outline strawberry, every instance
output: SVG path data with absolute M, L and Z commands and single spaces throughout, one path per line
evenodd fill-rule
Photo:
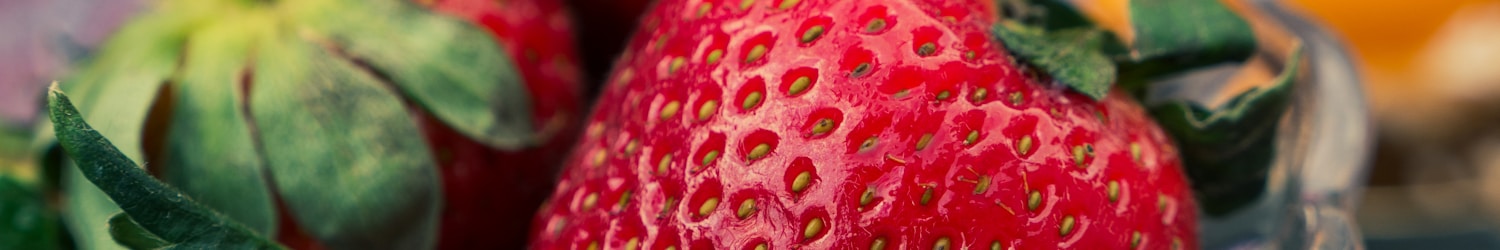
M 616 66 L 549 203 L 538 212 L 532 231 L 534 249 L 947 249 L 951 248 L 1030 249 L 1161 249 L 1197 246 L 1196 205 L 1174 143 L 1134 98 L 1118 88 L 1094 98 L 1054 82 L 1048 75 L 1019 61 L 989 29 L 1000 21 L 996 5 L 986 1 L 896 0 L 668 1 L 658 2 Z
M 544 141 L 538 146 L 522 150 L 502 150 L 489 147 L 463 136 L 430 116 L 424 116 L 422 127 L 430 144 L 435 148 L 441 170 L 446 203 L 439 232 L 439 249 L 493 249 L 525 245 L 529 220 L 514 216 L 532 213 L 548 194 L 558 165 L 576 140 L 581 99 L 580 73 L 576 66 L 577 61 L 569 18 L 561 3 L 553 0 L 521 0 L 501 1 L 479 0 L 437 0 L 427 4 L 438 12 L 457 16 L 480 25 L 492 33 L 503 49 L 510 55 L 532 98 L 533 127 Z
M 129 161 L 147 163 L 150 172 L 195 201 L 245 227 L 296 248 L 366 249 L 371 248 L 503 248 L 525 245 L 529 219 L 512 215 L 529 215 L 546 197 L 558 163 L 576 140 L 579 82 L 568 19 L 559 2 L 541 0 L 428 2 L 426 7 L 406 0 L 209 1 L 164 0 L 120 30 L 79 74 L 58 85 L 76 94 L 87 121 L 102 123 L 100 133 L 113 138 Z M 150 195 L 104 196 L 102 187 L 69 168 L 67 221 L 81 248 L 107 248 L 131 243 L 111 239 L 109 222 L 121 207 L 112 202 Z

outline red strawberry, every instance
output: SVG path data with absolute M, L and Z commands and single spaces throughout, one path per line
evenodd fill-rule
M 422 124 L 439 160 L 447 204 L 444 208 L 439 245 L 441 249 L 495 249 L 525 245 L 528 221 L 515 215 L 532 213 L 546 197 L 558 166 L 576 140 L 580 113 L 580 76 L 568 15 L 560 2 L 553 0 L 438 0 L 431 5 L 439 12 L 458 16 L 476 23 L 490 31 L 512 58 L 532 97 L 533 126 L 545 141 L 540 146 L 522 151 L 504 151 L 491 149 L 446 127 L 438 120 L 428 116 Z
M 533 248 L 542 249 L 830 249 L 1014 248 L 1019 249 L 1161 249 L 1196 246 L 1196 208 L 1172 142 L 1134 99 L 1118 90 L 1097 101 L 1042 77 L 1018 63 L 989 32 L 999 17 L 990 1 L 888 0 L 872 1 L 782 0 L 778 1 L 661 1 L 649 15 L 609 80 L 579 146 L 568 161 L 555 194 L 533 222 Z

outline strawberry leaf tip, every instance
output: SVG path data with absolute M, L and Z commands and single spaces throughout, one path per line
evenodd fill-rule
M 285 249 L 256 233 L 247 227 L 199 204 L 180 192 L 153 178 L 112 145 L 110 141 L 87 124 L 67 96 L 62 93 L 54 82 L 48 96 L 49 117 L 53 123 L 59 144 L 76 163 L 84 177 L 97 186 L 123 209 L 125 215 L 136 221 L 147 221 L 138 227 L 165 242 L 141 241 L 137 238 L 130 238 L 125 241 L 155 244 L 163 244 L 167 247 L 185 246 L 216 248 L 269 249 Z M 119 219 L 111 219 L 123 227 L 131 227 Z M 144 236 L 139 233 L 121 233 L 119 235 Z
M 1212 109 L 1184 100 L 1174 101 L 1151 108 L 1150 112 L 1158 122 L 1179 144 L 1186 172 L 1191 179 L 1202 208 L 1210 215 L 1224 215 L 1251 203 L 1263 193 L 1275 153 L 1276 129 L 1281 116 L 1286 112 L 1291 100 L 1292 89 L 1300 64 L 1302 49 L 1300 45 L 1292 52 L 1279 76 L 1270 84 L 1241 93 L 1219 107 Z

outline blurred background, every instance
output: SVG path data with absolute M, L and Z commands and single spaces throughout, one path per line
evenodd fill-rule
M 124 21 L 143 7 L 140 0 L 0 0 L 0 35 L 0 59 L 0 127 L 25 126 L 35 118 L 42 91 L 51 80 L 66 73 L 70 65 L 87 57 L 88 50 L 98 45 Z
M 1498 249 L 1500 241 L 1496 236 L 1500 218 L 1500 128 L 1500 53 L 1500 1 L 1442 0 L 1438 1 L 1360 0 L 1295 0 L 1286 3 L 1319 21 L 1345 40 L 1361 68 L 1368 101 L 1377 123 L 1379 137 L 1372 172 L 1357 217 L 1370 249 Z
M 41 173 L 34 170 L 30 146 L 30 135 L 42 104 L 43 92 L 48 83 L 68 73 L 70 68 L 88 57 L 90 49 L 99 45 L 124 21 L 143 7 L 139 0 L 0 0 L 0 177 L 12 177 L 23 182 L 34 182 Z M 0 212 L 9 207 L 0 204 Z M 0 202 L 15 202 L 1 198 Z
M 1373 170 L 1356 216 L 1369 249 L 1500 249 L 1500 1 L 1488 0 L 1286 0 L 1281 3 L 1324 25 L 1345 41 L 1361 71 L 1370 108 L 1374 113 L 1378 136 Z M 143 7 L 140 0 L 0 0 L 0 93 L 0 174 L 13 174 L 23 162 L 27 134 L 37 117 L 44 86 L 68 73 L 71 65 L 81 61 L 122 22 Z M 568 0 L 575 16 L 589 18 L 575 22 L 579 41 L 589 84 L 597 82 L 607 71 L 636 23 L 633 14 L 647 7 L 638 0 Z M 590 85 L 589 97 L 596 92 L 596 86 Z

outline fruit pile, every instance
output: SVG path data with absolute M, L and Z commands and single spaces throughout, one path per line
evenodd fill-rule
M 837 249 L 988 248 L 1170 249 L 1198 247 L 1198 216 L 1227 214 L 1250 203 L 1263 188 L 1276 122 L 1285 110 L 1299 61 L 1295 51 L 1276 80 L 1211 109 L 1183 99 L 1142 104 L 1153 80 L 1208 65 L 1246 60 L 1257 46 L 1248 24 L 1215 0 L 1134 0 L 1130 40 L 1101 28 L 1062 2 L 1045 0 L 713 1 L 662 0 L 652 5 L 602 85 L 598 104 L 586 118 L 576 111 L 579 73 L 560 4 L 541 0 L 424 2 L 323 0 L 230 2 L 172 0 L 122 31 L 89 70 L 49 91 L 49 109 L 57 144 L 78 165 L 69 186 L 70 228 L 87 248 L 118 243 L 131 248 L 163 247 L 345 249 L 388 248 L 677 249 Z

